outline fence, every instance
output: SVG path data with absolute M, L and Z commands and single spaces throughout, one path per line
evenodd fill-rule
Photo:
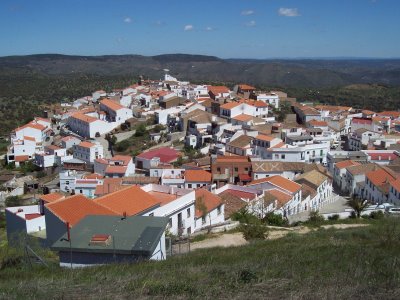
M 190 252 L 190 236 L 186 237 L 181 237 L 177 238 L 173 237 L 166 237 L 166 251 L 167 257 L 170 256 L 178 255 L 188 253 Z

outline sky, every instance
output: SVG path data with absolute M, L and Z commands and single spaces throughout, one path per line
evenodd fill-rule
M 278 58 L 363 57 L 389 58 L 400 57 L 400 0 L 153 0 L 149 1 L 125 0 L 32 0 L 18 1 L 0 0 L 0 56 L 51 53 L 78 55 L 95 55 L 128 54 L 153 55 L 172 53 L 181 53 L 211 55 L 223 58 L 255 58 L 259 59 Z

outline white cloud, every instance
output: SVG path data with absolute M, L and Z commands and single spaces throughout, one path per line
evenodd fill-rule
M 126 23 L 131 23 L 132 21 L 133 20 L 129 17 L 126 17 L 126 19 L 125 17 L 123 21 Z
M 245 26 L 250 27 L 254 27 L 256 25 L 256 21 L 252 20 L 250 21 L 245 23 Z
M 243 10 L 241 13 L 241 15 L 247 16 L 252 15 L 256 12 L 253 10 Z
M 209 26 L 204 29 L 207 31 L 213 31 L 214 29 L 215 28 Z
M 278 10 L 278 14 L 281 16 L 289 17 L 293 17 L 300 16 L 300 15 L 297 8 L 281 8 Z
M 184 31 L 190 31 L 194 29 L 193 25 L 189 24 L 184 26 Z

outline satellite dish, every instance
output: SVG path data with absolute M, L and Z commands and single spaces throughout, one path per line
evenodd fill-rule
M 169 72 L 171 70 L 167 69 L 162 69 L 166 72 Z

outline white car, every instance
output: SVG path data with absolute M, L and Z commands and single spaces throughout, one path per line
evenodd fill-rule
M 387 213 L 392 214 L 400 214 L 400 207 L 390 207 L 392 208 L 388 208 Z

